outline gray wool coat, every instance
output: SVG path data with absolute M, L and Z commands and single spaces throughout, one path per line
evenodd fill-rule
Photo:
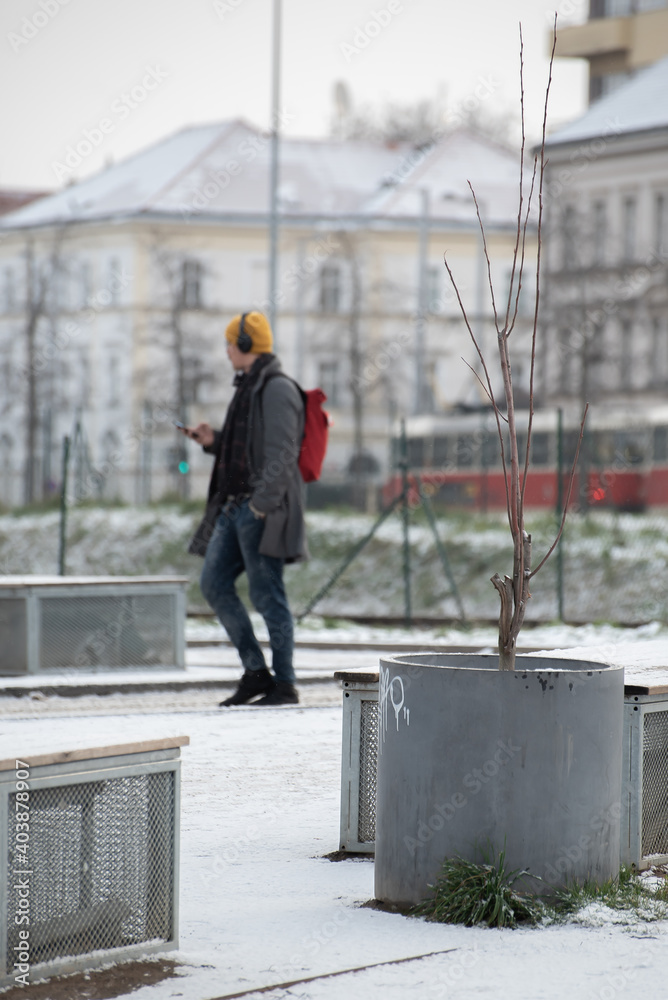
M 275 356 L 262 370 L 251 394 L 247 438 L 247 454 L 250 470 L 251 502 L 257 511 L 266 514 L 264 528 L 259 550 L 261 554 L 283 559 L 287 562 L 296 562 L 308 557 L 304 518 L 304 484 L 298 466 L 298 461 L 304 427 L 304 405 L 301 391 L 293 380 L 283 374 L 280 362 Z M 225 499 L 216 493 L 216 473 L 222 442 L 222 432 L 216 432 L 213 445 L 203 450 L 215 455 L 205 515 L 189 547 L 190 552 L 203 556 Z

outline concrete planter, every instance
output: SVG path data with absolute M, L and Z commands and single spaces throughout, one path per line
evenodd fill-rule
M 527 869 L 545 882 L 526 877 L 521 887 L 545 894 L 550 888 L 590 878 L 601 881 L 619 873 L 622 772 L 623 669 L 591 662 L 519 656 L 515 672 L 498 671 L 496 655 L 415 653 L 380 660 L 379 714 L 380 718 L 376 818 L 375 896 L 380 900 L 401 905 L 417 903 L 426 896 L 445 856 L 482 860 L 482 851 L 490 846 L 497 852 L 505 847 L 507 870 Z

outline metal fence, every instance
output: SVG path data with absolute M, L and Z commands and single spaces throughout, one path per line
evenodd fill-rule
M 404 544 L 404 519 L 399 506 L 365 543 L 378 517 L 334 505 L 324 510 L 307 509 L 310 561 L 287 569 L 285 577 L 293 610 L 299 615 L 312 604 L 315 614 L 339 618 L 356 617 L 420 621 L 495 621 L 499 613 L 498 597 L 489 578 L 512 573 L 512 548 L 506 516 L 498 512 L 483 514 L 442 506 L 434 509 L 438 541 L 422 507 L 409 511 L 408 545 Z M 559 547 L 532 581 L 526 621 L 608 622 L 629 625 L 668 621 L 668 512 L 655 510 L 634 514 L 603 510 L 570 512 Z M 202 561 L 187 554 L 187 546 L 204 507 L 203 493 L 199 503 L 181 508 L 159 506 L 111 510 L 81 507 L 68 511 L 64 558 L 59 560 L 57 515 L 0 518 L 0 585 L 4 575 L 56 573 L 61 562 L 66 574 L 94 576 L 151 574 L 180 575 L 189 579 L 187 599 L 190 608 L 206 606 L 197 586 Z M 94 667 L 114 653 L 114 663 L 133 661 L 121 655 L 131 638 L 99 624 L 92 604 L 85 620 L 67 638 L 71 650 L 74 633 L 79 641 L 92 634 L 100 654 L 91 649 L 87 661 Z M 526 525 L 532 536 L 533 566 L 537 566 L 558 531 L 555 515 L 544 511 L 528 511 Z M 166 662 L 160 651 L 167 639 L 158 608 L 134 616 L 143 630 L 156 623 L 142 640 L 147 647 L 139 661 L 144 663 L 152 649 L 152 662 Z M 53 617 L 49 640 L 54 658 L 63 640 L 60 612 Z M 0 647 L 0 663 L 9 644 L 19 642 L 3 633 L 6 643 Z M 13 617 L 17 632 L 20 609 L 17 604 Z
M 562 620 L 577 623 L 606 621 L 626 625 L 639 625 L 655 621 L 668 622 L 668 516 L 657 512 L 634 514 L 606 511 L 570 512 L 559 547 L 533 580 L 526 620 Z M 512 566 L 512 549 L 508 541 L 496 549 L 493 543 L 494 530 L 489 520 L 474 548 L 479 552 L 486 536 L 490 541 L 488 557 L 479 557 L 481 568 L 492 572 L 478 572 L 474 578 L 468 573 L 463 574 L 461 584 L 464 606 L 476 609 L 479 617 L 497 617 L 499 602 L 488 581 L 493 572 L 510 573 Z M 527 517 L 527 528 L 532 534 L 533 565 L 537 566 L 556 534 L 556 520 L 542 515 Z M 501 526 L 507 535 L 507 527 L 501 520 Z

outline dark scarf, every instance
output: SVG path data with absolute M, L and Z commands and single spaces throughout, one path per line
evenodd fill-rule
M 249 480 L 250 474 L 247 452 L 247 440 L 252 392 L 258 381 L 261 371 L 273 358 L 273 354 L 263 354 L 258 357 L 249 371 L 236 373 L 233 384 L 236 390 L 229 407 L 222 430 L 222 436 L 217 475 L 217 492 L 223 498 L 251 493 Z

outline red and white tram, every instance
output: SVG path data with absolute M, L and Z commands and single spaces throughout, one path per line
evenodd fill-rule
M 656 506 L 668 506 L 668 406 L 635 409 L 590 407 L 588 415 L 570 505 L 637 511 Z M 506 494 L 496 421 L 491 410 L 473 413 L 458 413 L 411 417 L 405 423 L 407 458 L 410 478 L 419 476 L 436 502 L 482 511 L 506 509 Z M 524 501 L 528 507 L 557 507 L 560 476 L 564 503 L 580 430 L 581 414 L 563 413 L 560 434 L 557 410 L 536 410 L 533 419 L 530 465 Z M 402 489 L 402 476 L 398 470 L 384 486 L 384 502 L 389 503 Z M 527 412 L 518 411 L 516 416 L 522 465 L 526 444 Z M 398 469 L 402 446 L 398 430 L 393 442 L 394 467 Z M 509 463 L 508 445 L 504 449 Z

